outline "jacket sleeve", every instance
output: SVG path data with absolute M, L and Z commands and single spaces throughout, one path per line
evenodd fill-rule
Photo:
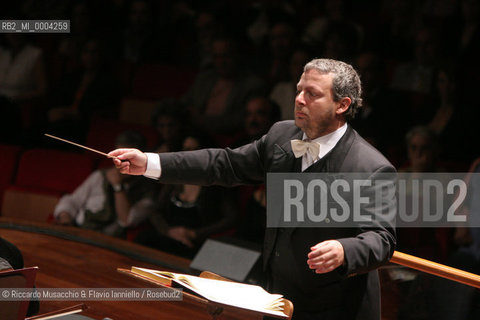
M 381 195 L 382 199 L 381 204 L 371 201 L 367 206 L 362 209 L 363 213 L 372 216 L 372 221 L 359 226 L 359 233 L 354 237 L 338 239 L 344 248 L 345 259 L 346 265 L 340 270 L 347 275 L 367 272 L 389 261 L 392 256 L 396 246 L 395 229 L 395 218 L 397 211 L 397 201 L 395 193 L 396 173 L 393 167 L 385 167 L 380 169 L 369 178 L 379 181 L 378 174 L 382 177 L 382 184 L 373 184 L 366 193 L 372 197 L 375 195 Z
M 210 185 L 233 186 L 244 184 L 254 184 L 263 182 L 265 174 L 265 166 L 263 154 L 264 142 L 265 136 L 263 138 L 247 145 L 234 149 L 205 149 L 201 150 L 159 154 L 162 171 L 162 176 L 158 179 L 162 183 L 185 183 L 201 185 Z

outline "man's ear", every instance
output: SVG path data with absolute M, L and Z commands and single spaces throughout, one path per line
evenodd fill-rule
M 352 101 L 351 100 L 349 97 L 343 97 L 338 103 L 336 111 L 336 114 L 341 114 L 345 113 L 348 109 Z

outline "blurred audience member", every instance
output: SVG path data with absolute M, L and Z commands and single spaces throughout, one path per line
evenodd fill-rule
M 266 224 L 266 200 L 265 185 L 258 186 L 241 186 L 237 188 L 238 193 L 242 210 L 241 219 L 236 230 L 235 237 L 239 238 L 260 244 L 262 243 Z M 270 128 L 274 123 L 281 120 L 280 109 L 278 105 L 274 102 L 265 97 L 252 97 L 247 103 L 244 129 L 246 136 L 233 146 L 240 146 L 261 138 Z
M 480 199 L 477 194 L 480 194 L 480 162 L 478 158 L 472 165 L 468 179 L 468 196 L 466 200 L 466 205 L 462 208 L 463 214 L 468 214 L 468 226 L 457 228 L 454 240 L 459 248 L 451 254 L 447 261 L 447 265 L 476 274 L 480 274 Z M 433 319 L 447 320 L 452 319 L 464 320 L 471 319 L 477 319 L 480 315 L 480 307 L 478 303 L 480 296 L 479 292 L 476 288 L 441 278 L 435 278 L 433 284 L 433 301 L 431 310 Z
M 5 34 L 6 46 L 0 48 L 0 95 L 5 97 L 18 104 L 31 101 L 42 97 L 46 94 L 47 86 L 47 81 L 45 67 L 43 62 L 42 51 L 41 49 L 30 44 L 25 34 L 11 33 Z
M 476 158 L 472 163 L 468 174 L 465 180 L 468 185 L 468 190 L 466 199 L 464 205 L 459 210 L 461 214 L 468 214 L 468 225 L 463 227 L 457 227 L 454 238 L 456 244 L 460 249 L 460 251 L 470 253 L 473 258 L 480 263 L 480 199 L 478 195 L 480 192 L 480 158 Z
M 188 126 L 188 118 L 183 109 L 183 105 L 176 100 L 164 100 L 158 105 L 153 118 L 153 125 L 157 132 L 159 137 L 158 143 L 153 152 L 172 152 L 181 150 L 184 138 L 184 131 Z
M 457 65 L 459 70 L 458 85 L 457 89 L 461 92 L 462 98 L 470 104 L 477 104 L 477 85 L 480 81 L 480 75 L 477 70 L 480 68 L 480 62 L 478 58 L 480 55 L 480 1 L 476 0 L 460 0 L 461 10 L 461 14 L 454 30 L 456 31 L 452 37 L 453 46 L 456 50 L 456 55 L 450 59 Z M 477 112 L 476 117 L 480 116 L 480 112 Z
M 302 42 L 315 49 L 323 55 L 326 53 L 330 56 L 324 56 L 330 58 L 352 60 L 354 51 L 359 49 L 363 35 L 363 30 L 361 26 L 353 22 L 347 17 L 348 13 L 348 2 L 343 0 L 328 0 L 324 2 L 324 7 L 317 16 L 313 17 L 307 24 L 302 36 Z
M 159 40 L 154 21 L 152 3 L 146 0 L 133 0 L 130 5 L 128 16 L 127 26 L 120 39 L 121 47 L 120 51 L 122 55 L 123 60 L 137 64 L 156 62 L 168 56 L 167 45 L 163 46 Z
M 118 91 L 119 86 L 116 80 L 109 71 L 106 61 L 105 50 L 101 41 L 97 39 L 90 39 L 85 45 L 81 53 L 82 63 L 81 69 L 69 75 L 65 76 L 55 88 L 51 94 L 50 102 L 53 107 L 48 111 L 48 121 L 50 129 L 54 134 L 79 141 L 84 141 L 90 120 L 93 115 L 100 116 L 111 116 L 118 104 L 120 97 Z
M 269 47 L 269 55 L 265 66 L 267 69 L 265 70 L 264 77 L 270 86 L 272 86 L 279 82 L 286 81 L 291 78 L 290 77 L 289 69 L 285 67 L 290 63 L 292 53 L 295 47 L 296 40 L 296 33 L 292 25 L 286 22 L 278 22 L 272 26 L 270 30 Z
M 226 231 L 233 227 L 238 215 L 238 210 L 231 189 L 213 186 L 208 187 L 193 185 L 164 185 L 159 192 L 151 198 L 149 202 L 145 202 L 143 210 L 149 212 L 152 229 L 144 231 L 138 235 L 135 241 L 164 251 L 190 258 L 194 256 L 207 237 Z M 183 150 L 187 151 L 199 149 L 209 145 L 201 135 L 194 133 L 186 136 L 183 142 Z
M 281 110 L 281 115 L 283 120 L 293 120 L 294 101 L 296 96 L 296 88 L 297 82 L 303 72 L 303 67 L 311 58 L 310 53 L 306 49 L 298 48 L 294 50 L 289 62 L 288 67 L 289 76 L 288 80 L 277 83 L 273 88 L 270 94 L 270 98 L 280 106 Z
M 54 76 L 56 79 L 60 78 L 66 74 L 73 72 L 81 66 L 81 55 L 82 49 L 88 41 L 92 37 L 96 27 L 93 22 L 92 11 L 87 2 L 82 2 L 78 1 L 72 6 L 70 14 L 71 24 L 71 32 L 65 35 L 59 43 L 58 47 L 59 61 L 55 61 L 56 67 L 60 70 L 54 70 Z
M 437 91 L 436 101 L 437 109 L 428 126 L 438 135 L 441 135 L 449 124 L 455 112 L 455 105 L 458 101 L 455 77 L 453 70 L 448 70 L 447 67 L 439 70 L 436 80 L 436 93 Z
M 459 90 L 457 70 L 450 66 L 444 66 L 439 69 L 436 78 L 435 95 L 432 100 L 432 105 L 436 108 L 432 112 L 428 125 L 439 137 L 440 144 L 445 147 L 441 150 L 441 154 L 442 159 L 458 163 L 459 167 L 451 169 L 461 169 L 466 170 L 470 162 L 477 156 L 480 143 L 477 139 L 470 139 L 477 134 L 477 130 L 475 122 L 478 117 L 478 110 L 471 107 L 471 103 L 464 97 L 463 90 Z M 469 140 L 468 144 L 459 143 L 457 142 Z M 453 149 L 449 146 L 455 146 Z
M 216 35 L 220 32 L 221 28 L 220 25 L 215 16 L 212 12 L 204 11 L 199 13 L 195 21 L 196 36 L 197 44 L 198 63 L 197 65 L 199 70 L 206 69 L 213 66 L 212 47 L 212 43 Z
M 369 43 L 374 49 L 378 50 L 385 60 L 392 62 L 394 64 L 399 62 L 402 63 L 410 59 L 414 46 L 415 35 L 421 24 L 421 2 L 406 0 L 394 0 L 390 1 L 383 1 L 383 7 L 380 13 L 380 24 L 377 28 L 378 34 L 370 39 Z
M 64 225 L 74 225 L 82 228 L 95 230 L 113 236 L 123 236 L 127 228 L 136 227 L 147 218 L 146 211 L 142 211 L 142 203 L 147 200 L 153 186 L 143 177 L 138 177 L 123 175 L 114 167 L 95 171 L 71 194 L 67 194 L 61 198 L 54 211 L 55 222 Z M 141 134 L 131 131 L 127 131 L 117 136 L 116 147 L 127 148 L 144 148 L 146 143 L 145 139 Z
M 216 38 L 212 43 L 212 53 L 214 61 L 214 70 L 205 71 L 200 73 L 187 94 L 183 97 L 182 101 L 190 112 L 193 123 L 203 130 L 209 133 L 216 140 L 223 135 L 233 135 L 241 131 L 244 108 L 245 103 L 248 97 L 263 90 L 263 84 L 261 80 L 242 72 L 246 70 L 241 70 L 236 44 L 232 39 L 226 38 Z
M 400 168 L 399 171 L 408 172 L 416 172 L 420 173 L 429 172 L 440 172 L 445 170 L 438 165 L 439 145 L 436 133 L 426 126 L 418 126 L 409 130 L 406 135 L 406 140 L 408 160 L 408 166 Z
M 245 131 L 247 135 L 250 142 L 261 138 L 270 128 L 274 123 L 281 120 L 279 106 L 274 102 L 266 98 L 256 97 L 257 98 L 252 98 L 248 101 L 246 106 L 245 127 Z
M 279 0 L 277 1 L 261 1 L 253 2 L 250 6 L 250 12 L 246 12 L 248 17 L 253 17 L 246 28 L 246 32 L 251 42 L 256 46 L 260 47 L 268 36 L 272 26 L 276 21 L 289 19 L 293 18 L 295 14 L 295 10 L 290 0 Z
M 342 21 L 340 22 L 330 23 L 323 43 L 319 46 L 323 57 L 352 63 L 354 57 L 357 53 L 360 46 L 360 42 L 359 35 L 351 24 Z
M 446 22 L 454 18 L 455 14 L 457 13 L 458 7 L 458 1 L 446 0 L 426 0 L 422 5 L 422 13 L 430 19 L 435 21 L 442 22 Z
M 249 143 L 262 137 L 270 128 L 274 123 L 281 120 L 280 109 L 278 105 L 273 101 L 263 96 L 252 96 L 247 102 L 245 107 L 244 128 L 245 136 L 233 145 L 238 146 Z
M 460 36 L 457 38 L 460 42 L 458 46 L 459 52 L 459 58 L 461 59 L 461 63 L 465 62 L 470 63 L 476 63 L 478 66 L 478 57 L 480 53 L 480 4 L 478 0 L 460 0 L 462 20 L 463 23 L 460 30 Z
M 256 243 L 260 245 L 263 244 L 266 225 L 266 196 L 265 185 L 257 186 L 246 186 L 238 187 L 240 202 L 243 213 L 242 215 L 234 236 L 241 239 Z
M 423 192 L 420 190 L 415 190 L 413 186 L 412 181 L 416 179 L 425 179 L 425 173 L 440 172 L 445 171 L 438 163 L 439 148 L 437 135 L 427 126 L 418 126 L 409 130 L 406 135 L 406 142 L 408 158 L 408 165 L 399 168 L 398 172 L 404 172 L 402 179 L 406 180 L 405 199 L 404 197 L 406 210 L 409 214 L 413 211 L 417 212 L 419 216 L 422 216 L 423 206 L 418 206 L 419 203 L 424 203 Z M 442 259 L 446 253 L 441 251 L 444 249 L 444 243 L 439 243 L 441 234 L 434 228 L 421 228 L 421 221 L 418 221 L 418 227 L 398 228 L 397 233 L 398 243 L 396 248 L 400 251 L 427 259 L 438 261 Z
M 363 94 L 362 107 L 351 123 L 353 127 L 368 141 L 377 148 L 386 154 L 390 156 L 401 152 L 393 149 L 401 149 L 402 155 L 404 150 L 403 145 L 405 121 L 403 119 L 403 113 L 401 107 L 401 98 L 396 95 L 385 85 L 384 66 L 383 62 L 378 55 L 372 52 L 365 52 L 357 56 L 355 66 L 362 80 L 362 92 Z M 383 120 L 387 118 L 392 120 L 388 122 Z M 384 134 L 389 131 L 389 136 Z M 389 160 L 395 162 L 394 158 Z
M 390 86 L 394 89 L 416 94 L 429 95 L 432 93 L 434 75 L 434 71 L 440 55 L 438 49 L 438 36 L 432 29 L 424 28 L 417 32 L 415 39 L 414 55 L 414 59 L 399 65 L 395 68 L 392 81 Z

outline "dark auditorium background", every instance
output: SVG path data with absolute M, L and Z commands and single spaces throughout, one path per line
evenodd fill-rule
M 26 208 L 20 199 L 41 199 L 40 213 L 33 217 L 25 212 L 24 218 L 52 223 L 52 211 L 60 197 L 73 191 L 93 170 L 110 166 L 112 162 L 97 155 L 45 137 L 43 133 L 49 133 L 107 152 L 113 150 L 116 136 L 126 130 L 134 130 L 144 135 L 147 143 L 146 151 L 176 151 L 187 148 L 184 142 L 185 137 L 198 137 L 201 146 L 225 147 L 241 145 L 261 136 L 275 120 L 293 119 L 295 88 L 305 63 L 313 58 L 331 58 L 345 61 L 353 65 L 360 74 L 363 85 L 363 108 L 350 125 L 377 148 L 401 171 L 446 172 L 467 172 L 480 153 L 478 86 L 480 82 L 480 0 L 294 0 L 288 1 L 276 0 L 164 0 L 160 1 L 122 0 L 75 1 L 71 0 L 15 0 L 0 3 L 0 19 L 69 19 L 71 24 L 71 33 L 0 34 L 0 146 L 2 175 L 0 179 L 1 215 L 14 216 Z M 235 236 L 242 240 L 261 243 L 264 223 L 261 218 L 265 204 L 263 187 L 243 187 L 229 194 L 237 211 L 236 222 L 207 236 Z M 399 230 L 399 250 L 444 263 L 462 245 L 454 230 L 440 229 Z M 133 241 L 144 225 L 123 235 Z
M 192 121 L 203 130 L 212 128 L 216 143 L 222 146 L 233 142 L 243 133 L 239 122 L 220 112 L 242 115 L 245 110 L 232 110 L 228 100 L 226 110 L 207 110 L 196 99 L 212 98 L 194 94 L 196 81 L 209 81 L 208 72 L 219 72 L 212 51 L 212 42 L 221 38 L 234 42 L 222 58 L 217 56 L 217 65 L 233 64 L 230 77 L 257 82 L 237 96 L 245 100 L 249 94 L 263 94 L 272 97 L 282 107 L 282 97 L 278 89 L 298 79 L 293 69 L 310 57 L 325 57 L 343 60 L 353 64 L 363 77 L 365 108 L 352 125 L 371 141 L 399 167 L 408 165 L 404 134 L 411 128 L 418 125 L 431 126 L 440 140 L 438 159 L 447 170 L 466 170 L 477 154 L 478 141 L 475 128 L 478 110 L 477 98 L 479 37 L 478 22 L 478 0 L 410 1 L 404 0 L 366 1 L 331 0 L 323 1 L 84 1 L 52 1 L 8 1 L 2 3 L 1 15 L 5 19 L 71 19 L 71 34 L 16 34 L 17 42 L 26 42 L 39 50 L 26 58 L 30 63 L 42 65 L 20 70 L 18 77 L 35 78 L 37 88 L 10 88 L 12 80 L 1 83 L 8 88 L 1 89 L 3 116 L 1 141 L 27 147 L 48 146 L 61 148 L 66 146 L 44 140 L 43 132 L 64 133 L 84 143 L 104 120 L 104 132 L 112 126 L 142 125 L 152 147 L 156 144 L 151 121 L 154 111 L 148 106 L 174 99 L 182 100 L 185 110 L 184 121 Z M 99 70 L 90 84 L 82 75 L 88 68 Z M 8 33 L 1 34 L 1 47 L 12 47 Z M 234 124 L 207 123 L 209 118 L 229 119 Z M 244 101 L 237 101 L 234 106 L 241 108 Z M 291 118 L 293 114 L 283 113 L 282 118 Z M 202 121 L 190 115 L 200 115 Z M 59 110 L 67 106 L 72 110 Z M 294 104 L 288 100 L 284 104 Z

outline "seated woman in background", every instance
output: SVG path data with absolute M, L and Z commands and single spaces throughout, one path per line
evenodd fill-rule
M 151 200 L 146 209 L 150 214 L 150 221 L 152 228 L 139 234 L 135 240 L 136 242 L 174 254 L 189 258 L 193 258 L 205 239 L 213 235 L 228 231 L 234 224 L 238 218 L 237 210 L 238 206 L 235 201 L 231 189 L 219 187 L 206 187 L 186 184 L 184 185 L 164 185 L 158 193 Z M 182 149 L 186 151 L 199 149 L 208 146 L 200 136 L 195 134 L 188 134 L 184 140 Z
M 126 176 L 121 174 L 114 166 L 109 168 L 95 171 L 71 194 L 66 195 L 61 198 L 54 211 L 55 222 L 64 225 L 75 225 L 83 228 L 96 230 L 112 236 L 122 236 L 126 228 L 136 226 L 146 219 L 145 212 L 141 210 L 141 203 L 147 199 L 149 194 L 153 188 L 150 181 L 143 177 Z M 118 136 L 115 146 L 123 148 L 145 148 L 145 138 L 137 132 L 127 131 Z
M 438 137 L 435 132 L 427 126 L 415 126 L 408 131 L 405 137 L 408 159 L 408 163 L 397 170 L 406 181 L 405 196 L 406 207 L 407 212 L 420 211 L 419 216 L 423 216 L 423 208 L 424 198 L 422 190 L 415 190 L 413 186 L 413 180 L 425 178 L 425 173 L 445 172 L 438 157 L 439 149 Z M 424 258 L 436 261 L 442 261 L 446 254 L 448 233 L 446 228 L 428 228 L 420 227 L 420 225 L 413 227 L 405 227 L 397 229 L 397 250 Z M 422 207 L 417 204 L 422 202 Z

